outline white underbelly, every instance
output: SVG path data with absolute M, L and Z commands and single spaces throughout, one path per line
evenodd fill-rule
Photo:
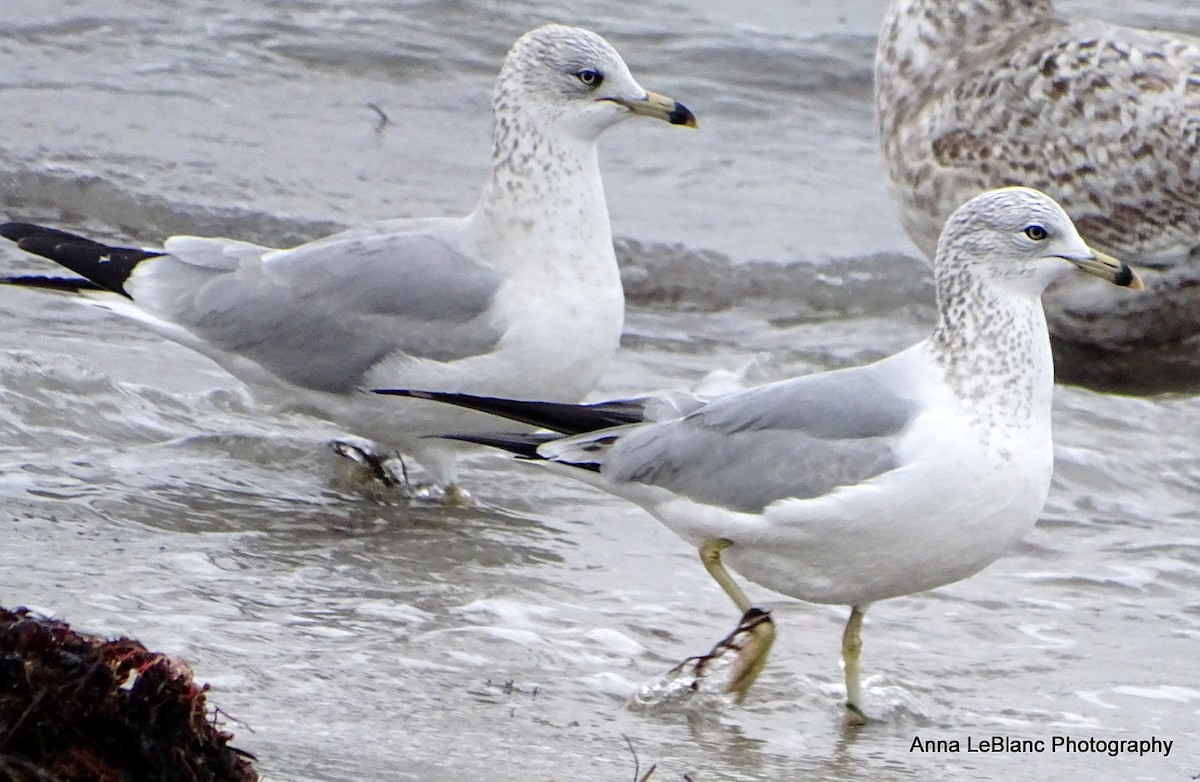
M 767 507 L 762 514 L 741 513 L 699 504 L 676 497 L 644 505 L 694 546 L 713 538 L 729 538 L 735 544 L 724 551 L 723 560 L 745 578 L 775 591 L 810 602 L 865 605 L 879 600 L 931 589 L 968 577 L 995 561 L 1033 528 L 1041 512 L 1049 489 L 1053 452 L 1049 437 L 1012 438 L 1006 445 L 1021 448 L 1003 455 L 966 448 L 955 458 L 921 458 L 863 484 L 847 487 L 812 500 L 785 500 Z

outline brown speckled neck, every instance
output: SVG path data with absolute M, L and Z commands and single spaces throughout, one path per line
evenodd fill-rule
M 598 210 L 607 214 L 600 177 L 597 143 L 566 135 L 547 133 L 532 116 L 524 115 L 514 106 L 498 100 L 494 118 L 491 174 L 485 184 L 481 202 L 494 212 L 504 211 L 512 215 L 528 208 L 570 207 L 575 210 Z
M 935 361 L 942 367 L 947 382 L 961 400 L 969 400 L 983 418 L 1004 417 L 1012 423 L 1034 423 L 1049 414 L 1053 382 L 1053 365 L 1045 318 L 1040 298 L 1026 295 L 1015 295 L 964 266 L 948 266 L 937 268 L 935 276 L 940 317 L 929 341 Z

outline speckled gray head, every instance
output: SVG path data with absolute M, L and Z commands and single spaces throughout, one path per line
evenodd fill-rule
M 599 35 L 583 29 L 551 24 L 530 31 L 516 41 L 505 59 L 494 91 L 494 108 L 498 121 L 511 115 L 519 124 L 531 120 L 540 126 L 559 125 L 566 131 L 587 139 L 594 139 L 607 128 L 631 116 L 638 115 L 653 117 L 673 124 L 696 127 L 696 120 L 691 111 L 675 100 L 647 91 L 639 85 L 616 50 Z
M 939 242 L 935 272 L 940 282 L 965 271 L 1012 289 L 1039 295 L 1051 282 L 1076 268 L 1118 285 L 1142 290 L 1142 281 L 1129 266 L 1089 247 L 1080 236 L 1068 215 L 1052 198 L 1037 190 L 1021 187 L 1010 187 L 985 192 L 959 207 L 947 221 Z

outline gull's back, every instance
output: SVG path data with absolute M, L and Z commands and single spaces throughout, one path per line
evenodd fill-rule
M 815 498 L 845 485 L 863 482 L 898 466 L 897 444 L 918 406 L 886 380 L 897 360 L 888 363 L 815 374 L 764 386 L 718 399 L 675 421 L 631 427 L 616 440 L 599 461 L 602 477 L 614 486 L 655 486 L 698 502 L 738 511 L 758 513 L 781 498 Z
M 298 391 L 343 393 L 363 388 L 372 372 L 387 361 L 419 360 L 449 362 L 493 350 L 501 332 L 487 318 L 502 275 L 478 256 L 461 230 L 463 219 L 409 223 L 394 221 L 353 229 L 285 251 L 224 239 L 174 236 L 165 243 L 166 255 L 143 263 L 125 285 L 139 308 L 150 316 L 140 318 L 165 335 L 201 351 L 250 383 L 296 387 Z M 260 378 L 247 361 L 265 370 Z

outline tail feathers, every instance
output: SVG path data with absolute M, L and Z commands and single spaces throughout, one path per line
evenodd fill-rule
M 20 276 L 0 277 L 0 283 L 14 286 L 77 293 L 84 291 L 105 291 L 108 290 L 89 280 L 81 277 L 59 277 L 35 275 L 22 275 Z
M 0 225 L 0 235 L 16 243 L 20 249 L 53 261 L 82 276 L 102 289 L 128 296 L 123 285 L 136 266 L 142 261 L 163 255 L 163 253 L 134 248 L 110 246 L 68 232 L 27 223 L 14 222 Z M 13 278 L 18 281 L 38 278 Z M 32 285 L 32 287 L 53 287 L 48 285 Z M 13 282 L 12 284 L 31 284 L 26 282 Z M 62 290 L 66 287 L 54 287 Z
M 643 421 L 646 401 L 642 399 L 608 401 L 591 404 L 574 404 L 516 400 L 454 393 L 393 389 L 376 389 L 375 393 L 433 400 L 483 412 L 568 435 L 575 435 Z

